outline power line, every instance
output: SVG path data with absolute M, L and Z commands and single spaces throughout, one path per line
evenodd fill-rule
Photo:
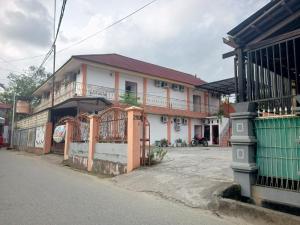
M 62 21 L 64 14 L 66 4 L 67 0 L 63 0 L 63 4 L 62 4 L 60 16 L 58 25 L 55 37 L 53 43 L 53 45 L 55 45 L 58 35 Z
M 66 50 L 70 48 L 80 44 L 85 41 L 103 32 L 120 23 L 130 17 L 142 10 L 148 6 L 159 0 L 154 0 L 144 5 L 126 16 L 116 21 L 102 29 L 74 43 L 64 48 L 57 51 L 57 53 L 61 53 L 61 52 Z
M 148 6 L 159 0 L 154 0 L 144 5 L 138 9 L 134 11 L 126 16 L 116 21 L 104 28 L 82 39 L 64 48 L 57 51 L 57 53 L 61 53 L 61 52 L 71 48 L 72 47 L 77 45 L 103 32 L 120 23 L 130 17 L 142 10 Z M 40 55 L 36 55 L 34 56 L 21 58 L 13 60 L 9 60 L 8 62 L 13 62 L 29 60 L 42 57 L 43 56 L 45 55 L 41 54 Z
M 53 51 L 55 55 L 55 45 L 58 35 L 61 24 L 63 18 L 65 7 L 67 0 L 63 0 L 63 3 L 62 4 L 60 17 L 55 38 L 50 49 L 45 56 L 42 62 L 38 68 L 36 72 L 37 74 L 39 71 L 43 66 L 49 58 L 51 55 Z M 54 59 L 55 61 L 55 57 L 54 55 Z

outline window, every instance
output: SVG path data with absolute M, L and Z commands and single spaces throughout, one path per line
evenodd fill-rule
M 193 95 L 193 108 L 194 112 L 201 112 L 201 96 Z

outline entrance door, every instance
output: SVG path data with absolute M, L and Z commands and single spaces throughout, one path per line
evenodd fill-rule
M 195 125 L 194 128 L 194 135 L 200 135 L 202 138 L 202 125 Z
M 212 135 L 213 141 L 212 139 L 212 144 L 218 145 L 219 143 L 219 125 L 212 125 Z
M 137 83 L 133 82 L 127 81 L 125 83 L 125 88 L 126 94 L 130 94 L 131 96 L 136 98 L 137 96 Z
M 209 142 L 210 140 L 210 126 L 209 125 L 205 125 L 204 128 L 204 136 Z

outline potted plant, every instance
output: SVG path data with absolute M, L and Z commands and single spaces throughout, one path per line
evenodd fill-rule
M 168 147 L 168 140 L 164 138 L 165 139 L 161 139 L 160 142 L 160 147 Z
M 176 147 L 182 147 L 182 140 L 183 139 L 179 138 L 175 140 L 175 143 Z

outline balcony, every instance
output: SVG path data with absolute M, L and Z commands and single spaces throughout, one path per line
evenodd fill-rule
M 194 104 L 193 102 L 189 102 L 189 103 L 185 100 L 170 98 L 163 96 L 148 94 L 138 93 L 134 93 L 135 96 L 136 94 L 137 102 L 144 107 L 146 112 L 160 114 L 166 113 L 172 115 L 172 113 L 179 115 L 193 116 L 197 117 L 213 115 L 219 111 L 219 106 L 215 106 L 202 104 Z M 110 101 L 114 101 L 118 99 L 127 92 L 124 90 L 119 90 L 112 88 L 105 87 L 94 85 L 90 85 L 84 86 L 80 83 L 73 82 L 66 85 L 62 85 L 60 88 L 55 90 L 54 95 L 54 105 L 61 103 L 71 98 L 78 97 L 100 97 Z M 43 99 L 41 104 L 34 108 L 34 112 L 40 111 L 51 106 L 52 102 L 51 97 L 45 100 Z M 186 114 L 188 112 L 191 114 Z

